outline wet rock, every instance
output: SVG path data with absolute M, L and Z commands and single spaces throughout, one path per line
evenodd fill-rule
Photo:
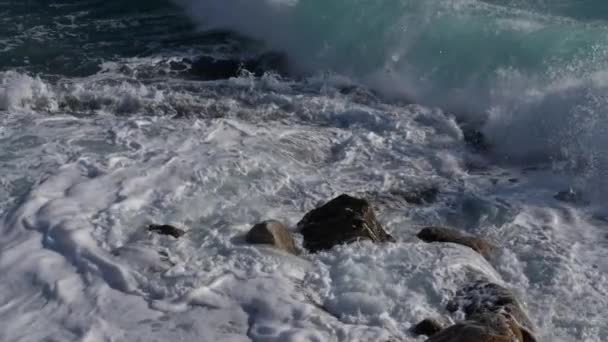
M 478 315 L 469 320 L 457 323 L 437 333 L 425 341 L 428 342 L 517 342 L 536 342 L 535 338 L 529 334 L 525 334 L 513 320 L 506 316 L 494 313 L 487 313 Z
M 411 328 L 411 332 L 415 335 L 422 335 L 430 337 L 434 335 L 443 329 L 442 325 L 439 321 L 432 319 L 427 318 L 417 324 Z
M 185 234 L 185 231 L 181 229 L 175 227 L 171 225 L 160 225 L 152 224 L 148 226 L 148 231 L 163 235 L 167 235 L 172 236 L 175 238 L 179 238 Z
M 298 223 L 298 227 L 304 238 L 304 247 L 308 250 L 312 252 L 329 249 L 336 245 L 362 240 L 370 240 L 374 242 L 385 242 L 394 241 L 394 238 L 386 232 L 376 218 L 373 210 L 367 200 L 357 198 L 343 194 L 322 206 L 311 211 L 304 216 L 302 220 Z
M 218 59 L 208 56 L 204 56 L 199 58 L 193 62 L 190 69 L 190 73 L 195 76 L 207 80 L 213 80 L 226 79 L 239 76 L 242 70 L 246 70 L 252 73 L 256 76 L 261 76 L 267 72 L 275 72 L 281 75 L 286 76 L 288 72 L 287 58 L 285 54 L 274 52 L 267 52 L 255 57 L 246 59 Z
M 452 301 L 448 305 L 447 310 L 452 311 L 462 310 L 467 318 L 488 312 L 502 312 L 506 313 L 518 322 L 521 326 L 530 331 L 533 331 L 533 325 L 517 299 L 514 293 L 510 290 L 497 284 L 485 281 L 477 281 L 460 290 Z
M 496 246 L 480 238 L 462 233 L 456 230 L 440 227 L 426 227 L 417 234 L 417 237 L 426 242 L 445 242 L 454 243 L 466 246 L 474 250 L 486 258 L 486 259 L 490 257 L 496 249 Z
M 447 307 L 448 311 L 454 312 L 459 310 L 464 312 L 466 321 L 446 329 L 452 329 L 451 334 L 456 335 L 461 332 L 476 333 L 486 336 L 498 336 L 504 339 L 487 339 L 487 341 L 512 341 L 513 337 L 522 342 L 535 342 L 533 325 L 512 291 L 493 283 L 485 281 L 477 281 L 459 291 Z M 457 339 L 451 340 L 447 339 L 444 341 L 461 341 Z M 442 331 L 441 335 L 449 336 Z
M 283 250 L 292 254 L 298 254 L 293 238 L 291 234 L 285 225 L 278 221 L 273 220 L 269 220 L 257 224 L 252 227 L 245 237 L 246 241 L 251 244 L 265 244 L 274 246 L 276 248 Z

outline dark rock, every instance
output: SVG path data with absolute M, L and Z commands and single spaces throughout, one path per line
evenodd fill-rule
M 246 235 L 245 240 L 251 244 L 264 244 L 271 245 L 277 248 L 288 252 L 292 254 L 298 254 L 294 241 L 291 234 L 285 225 L 280 222 L 272 220 L 268 220 L 254 225 Z
M 154 232 L 163 235 L 169 235 L 175 237 L 173 238 L 178 238 L 184 235 L 185 231 L 183 230 L 170 225 L 160 225 L 152 224 L 147 227 L 150 232 Z
M 417 237 L 426 242 L 445 242 L 454 243 L 466 246 L 474 250 L 486 258 L 489 258 L 496 249 L 494 245 L 480 238 L 462 233 L 456 230 L 440 227 L 426 227 L 417 234 Z
M 256 76 L 262 76 L 264 73 L 272 71 L 284 76 L 288 75 L 288 69 L 287 58 L 285 54 L 274 52 L 267 52 L 255 57 L 246 59 L 217 59 L 212 57 L 206 56 L 201 57 L 191 64 L 190 73 L 195 76 L 207 80 L 213 80 L 226 79 L 239 76 L 242 70 L 246 70 L 252 73 Z
M 436 320 L 427 318 L 412 327 L 411 332 L 416 335 L 422 335 L 430 337 L 437 333 L 443 329 L 442 324 Z
M 329 249 L 338 244 L 348 243 L 360 240 L 370 240 L 374 242 L 383 242 L 394 241 L 394 238 L 386 232 L 377 220 L 373 210 L 368 201 L 343 194 L 322 206 L 307 213 L 298 224 L 299 229 L 303 235 L 304 239 L 304 247 L 312 252 Z

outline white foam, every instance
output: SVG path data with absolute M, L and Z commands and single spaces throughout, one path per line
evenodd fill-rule
M 43 108 L 41 109 L 52 111 L 57 109 L 57 103 L 53 101 L 51 91 L 47 85 L 40 78 L 36 78 L 10 71 L 0 73 L 0 110 L 6 110 L 18 108 Z
M 164 89 L 164 97 L 150 97 L 148 92 L 133 92 L 135 99 L 148 104 L 129 116 L 93 115 L 77 118 L 54 112 L 54 117 L 18 106 L 2 113 L 1 182 L 11 189 L 0 204 L 0 273 L 4 274 L 0 296 L 0 340 L 124 340 L 247 341 L 324 341 L 415 340 L 407 331 L 411 325 L 426 317 L 450 317 L 444 309 L 447 300 L 468 280 L 481 276 L 519 289 L 543 341 L 575 340 L 602 341 L 608 334 L 603 318 L 608 282 L 604 275 L 606 246 L 601 244 L 602 226 L 592 222 L 586 209 L 574 209 L 551 198 L 565 183 L 550 173 L 500 175 L 507 170 L 489 168 L 484 175 L 471 175 L 465 169 L 469 156 L 455 121 L 443 112 L 415 105 L 401 106 L 355 100 L 320 82 L 301 85 L 285 83 L 278 87 L 248 77 L 223 82 L 183 83 L 193 87 L 192 94 L 177 87 Z M 253 223 L 273 217 L 293 225 L 312 207 L 342 192 L 374 194 L 431 184 L 440 187 L 440 200 L 431 206 L 410 206 L 396 200 L 378 207 L 378 216 L 399 242 L 387 245 L 358 243 L 315 255 L 291 256 L 271 249 L 244 245 L 242 235 Z M 421 243 L 413 237 L 420 225 L 445 223 L 485 235 L 506 248 L 492 264 L 463 246 Z M 149 114 L 148 109 L 176 97 L 186 98 L 196 108 L 224 108 L 222 118 L 204 116 L 179 119 Z M 181 239 L 148 234 L 144 229 L 149 222 L 174 224 L 187 230 Z M 103 89 L 95 78 L 81 83 L 109 98 L 120 97 L 121 84 Z M 506 182 L 506 177 L 519 177 L 519 183 Z M 15 191 L 23 183 L 30 191 Z M 75 92 L 71 96 L 90 96 Z
M 521 3 L 501 3 L 471 0 L 422 2 L 405 0 L 378 4 L 372 1 L 362 1 L 354 5 L 347 1 L 334 1 L 330 7 L 323 1 L 268 0 L 246 1 L 233 0 L 223 1 L 176 0 L 203 29 L 229 29 L 261 40 L 271 48 L 286 52 L 295 68 L 315 71 L 328 70 L 349 76 L 388 96 L 440 107 L 457 115 L 459 120 L 471 122 L 484 132 L 495 147 L 497 161 L 520 165 L 534 163 L 561 162 L 560 167 L 575 174 L 584 173 L 586 178 L 575 185 L 599 196 L 608 189 L 604 178 L 608 165 L 608 158 L 604 152 L 607 123 L 605 118 L 607 54 L 606 27 L 582 22 L 549 14 L 562 12 L 548 5 L 542 13 L 533 5 Z

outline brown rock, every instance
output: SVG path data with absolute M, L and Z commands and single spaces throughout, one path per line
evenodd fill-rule
M 533 326 L 525 311 L 513 292 L 497 284 L 485 281 L 478 281 L 469 285 L 458 291 L 454 299 L 448 303 L 448 310 L 453 312 L 460 310 L 464 312 L 466 320 L 474 317 L 488 313 L 501 313 L 508 316 L 512 320 L 527 334 L 532 335 Z
M 277 248 L 293 254 L 298 254 L 293 238 L 286 226 L 280 222 L 273 220 L 268 220 L 254 225 L 246 235 L 245 240 L 251 244 L 264 244 L 271 245 Z
M 184 235 L 185 231 L 181 229 L 175 227 L 171 225 L 160 225 L 152 224 L 147 227 L 150 232 L 154 232 L 158 234 L 165 235 L 169 235 L 175 237 L 173 238 L 178 238 Z
M 502 341 L 535 342 L 532 324 L 524 310 L 511 291 L 499 285 L 485 281 L 478 281 L 458 291 L 455 298 L 449 303 L 447 309 L 452 312 L 459 310 L 464 312 L 466 321 L 454 325 L 435 335 L 444 339 L 431 339 L 427 342 L 444 342 L 485 341 L 489 342 Z M 476 336 L 477 339 L 466 339 L 467 333 L 471 336 Z M 457 339 L 462 335 L 464 339 Z
M 297 225 L 304 237 L 304 247 L 312 252 L 329 249 L 336 245 L 362 240 L 370 240 L 374 242 L 381 242 L 394 241 L 393 237 L 387 233 L 376 219 L 374 212 L 370 205 L 366 200 L 353 197 L 343 194 L 322 206 L 307 213 Z
M 429 319 L 427 318 L 412 327 L 411 332 L 416 335 L 424 335 L 430 337 L 442 330 L 443 328 L 442 324 L 438 321 L 433 319 Z
M 510 332 L 506 330 L 496 330 L 481 323 L 476 321 L 467 321 L 458 323 L 447 328 L 427 339 L 426 342 L 513 342 L 514 336 L 510 335 Z M 521 340 L 517 342 L 522 342 Z
M 495 313 L 485 312 L 487 313 L 472 316 L 470 320 L 457 323 L 445 329 L 429 338 L 426 342 L 516 342 L 536 342 L 535 338 L 530 334 L 519 326 L 511 317 L 499 313 Z
M 489 258 L 497 248 L 492 244 L 480 238 L 463 233 L 452 229 L 440 227 L 426 227 L 417 234 L 417 237 L 426 242 L 445 242 L 454 243 L 466 246 L 474 250 L 486 258 Z

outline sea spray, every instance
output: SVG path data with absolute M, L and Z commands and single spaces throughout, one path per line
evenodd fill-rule
M 603 151 L 608 121 L 606 94 L 608 79 L 608 22 L 591 15 L 583 16 L 585 5 L 576 6 L 574 1 L 570 7 L 576 14 L 569 17 L 565 6 L 532 3 L 461 0 L 418 1 L 408 0 L 373 1 L 269 0 L 246 1 L 232 0 L 177 0 L 202 28 L 220 28 L 234 30 L 262 41 L 268 48 L 285 51 L 295 66 L 311 72 L 335 72 L 365 83 L 389 96 L 398 96 L 413 102 L 439 107 L 483 131 L 496 159 L 502 162 L 523 164 L 557 162 L 565 169 L 586 174 L 595 181 L 600 171 L 608 167 L 608 158 Z M 600 9 L 606 6 L 598 3 Z

